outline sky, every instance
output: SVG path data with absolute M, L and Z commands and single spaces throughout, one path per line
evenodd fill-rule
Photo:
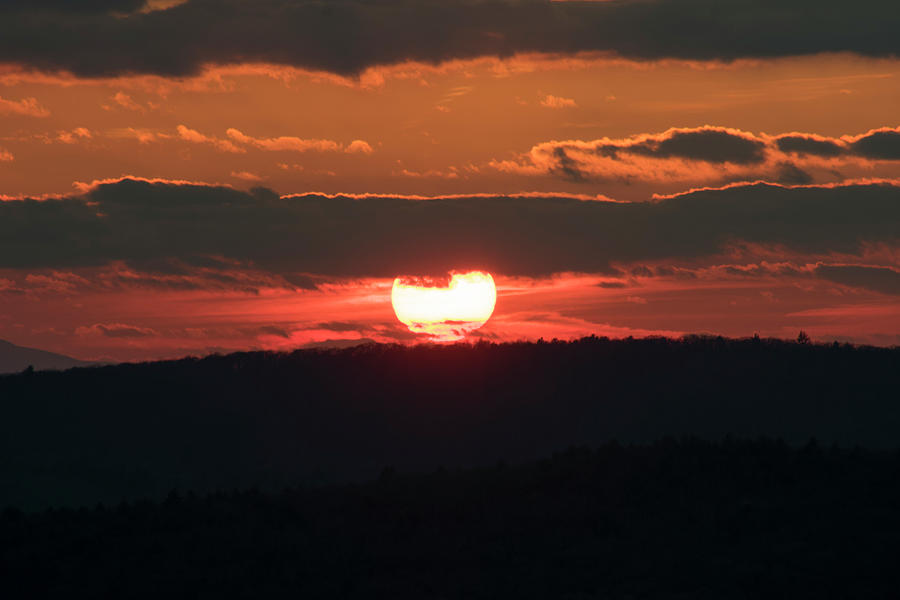
M 251 349 L 287 349 L 370 340 L 403 343 L 424 341 L 396 319 L 390 302 L 393 279 L 478 269 L 491 273 L 498 288 L 494 315 L 468 338 L 482 340 L 704 334 L 795 338 L 802 329 L 816 341 L 898 345 L 900 336 L 900 6 L 892 0 L 598 0 L 156 0 L 0 0 L 0 339 L 92 360 L 139 360 Z

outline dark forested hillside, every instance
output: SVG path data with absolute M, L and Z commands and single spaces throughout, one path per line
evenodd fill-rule
M 0 505 L 32 510 L 52 506 L 77 506 L 147 497 L 161 499 L 170 489 L 208 491 L 258 486 L 262 489 L 366 480 L 389 466 L 408 472 L 533 460 L 574 444 L 597 445 L 613 439 L 623 442 L 649 442 L 667 435 L 720 439 L 728 433 L 739 438 L 778 437 L 797 445 L 815 436 L 822 442 L 890 449 L 900 441 L 900 349 L 803 344 L 773 340 L 712 338 L 621 340 L 588 338 L 574 342 L 424 346 L 413 347 L 372 345 L 340 350 L 308 350 L 282 354 L 260 352 L 0 377 Z
M 0 561 L 4 591 L 15 597 L 206 598 L 534 598 L 538 599 L 645 598 L 739 599 L 752 598 L 895 598 L 900 575 L 895 563 L 900 540 L 900 454 L 807 445 L 797 448 L 771 440 L 711 443 L 693 439 L 638 446 L 606 444 L 596 448 L 574 448 L 535 463 L 468 470 L 440 469 L 427 474 L 405 475 L 386 470 L 376 481 L 362 485 L 329 486 L 273 492 L 222 492 L 211 495 L 173 494 L 160 503 L 139 502 L 77 510 L 65 509 L 29 514 L 9 509 L 0 515 Z

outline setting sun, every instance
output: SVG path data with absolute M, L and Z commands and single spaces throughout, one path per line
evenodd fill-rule
M 397 316 L 412 332 L 429 336 L 433 341 L 452 341 L 462 339 L 469 333 L 481 327 L 492 315 L 496 301 L 496 287 L 492 276 L 488 273 L 474 271 L 466 273 L 451 273 L 445 281 L 421 277 L 399 277 L 394 280 L 392 291 L 392 305 Z

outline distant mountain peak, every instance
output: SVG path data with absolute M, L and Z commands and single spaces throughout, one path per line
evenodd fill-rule
M 89 366 L 93 363 L 72 358 L 68 356 L 37 349 L 19 346 L 7 341 L 0 339 L 0 374 L 20 372 L 30 366 L 37 370 L 63 370 L 80 366 Z

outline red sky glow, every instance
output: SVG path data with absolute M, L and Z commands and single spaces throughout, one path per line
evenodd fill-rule
M 652 25 L 670 2 L 521 2 L 496 11 L 495 2 L 346 2 L 330 21 L 306 0 L 233 1 L 210 13 L 208 2 L 115 2 L 43 9 L 41 33 L 27 3 L 0 7 L 0 148 L 0 339 L 96 361 L 138 360 L 250 349 L 284 350 L 368 341 L 408 344 L 434 341 L 398 319 L 390 299 L 394 278 L 417 273 L 484 271 L 496 282 L 496 302 L 487 318 L 464 316 L 467 341 L 703 334 L 794 338 L 802 328 L 815 340 L 897 345 L 900 341 L 900 50 L 841 35 L 845 26 L 873 32 L 891 17 L 844 24 L 824 15 L 814 31 L 800 18 L 745 2 L 726 15 L 710 0 L 689 3 L 677 29 L 660 34 Z M 128 39 L 113 52 L 89 52 L 65 36 L 105 43 Z M 726 22 L 743 44 L 700 34 Z M 413 33 L 412 23 L 441 33 L 433 39 Z M 148 44 L 142 34 L 171 42 Z

